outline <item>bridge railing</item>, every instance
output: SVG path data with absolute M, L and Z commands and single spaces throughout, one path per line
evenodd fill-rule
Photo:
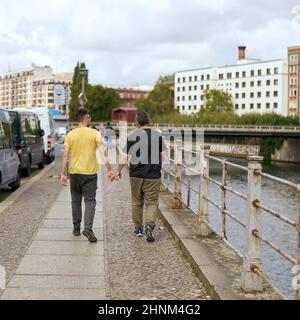
M 152 126 L 150 127 L 163 129 L 182 128 L 192 128 L 201 130 L 202 129 L 211 130 L 215 130 L 215 129 L 219 130 L 242 131 L 255 131 L 282 132 L 280 131 L 287 132 L 300 132 L 300 126 L 272 126 L 264 125 L 266 126 L 248 125 L 212 125 L 190 124 L 161 124 L 155 123 L 150 125 Z M 97 122 L 92 122 L 90 126 L 94 126 L 98 128 L 103 128 L 107 125 L 105 123 Z M 127 123 L 128 128 L 135 128 L 136 125 L 132 123 Z M 73 128 L 77 126 L 77 123 L 71 122 L 69 127 Z M 112 124 L 112 127 L 119 128 L 119 124 Z
M 262 157 L 254 156 L 248 156 L 248 167 L 242 166 L 210 155 L 210 146 L 197 146 L 197 150 L 184 149 L 181 141 L 175 141 L 174 144 L 170 144 L 168 150 L 168 160 L 175 168 L 174 172 L 163 165 L 162 183 L 167 190 L 171 191 L 171 182 L 170 177 L 173 177 L 173 188 L 174 196 L 172 206 L 173 209 L 181 209 L 185 207 L 189 209 L 197 216 L 198 230 L 199 235 L 206 238 L 212 231 L 210 220 L 209 203 L 218 209 L 221 215 L 222 235 L 223 239 L 228 242 L 228 219 L 230 219 L 244 228 L 247 238 L 241 276 L 241 286 L 243 290 L 248 293 L 261 292 L 263 289 L 263 281 L 273 286 L 263 272 L 260 248 L 262 242 L 292 264 L 296 271 L 297 286 L 296 287 L 296 299 L 300 301 L 300 185 L 262 172 Z M 299 214 L 298 221 L 294 221 L 278 212 L 264 205 L 262 198 L 262 178 L 266 178 L 294 189 L 298 195 Z M 298 250 L 298 257 L 294 258 L 262 235 L 261 218 L 262 211 L 266 213 L 286 224 L 294 228 L 298 235 L 298 244 L 294 243 Z M 228 186 L 228 168 L 234 168 L 242 171 L 248 174 L 247 184 L 248 190 L 247 196 Z M 229 192 L 242 200 L 247 202 L 247 223 L 243 222 L 228 210 L 228 196 Z M 192 169 L 183 164 L 182 157 L 183 152 L 200 158 L 198 169 Z M 210 177 L 210 162 L 216 162 L 222 165 L 222 181 L 220 182 Z M 219 188 L 221 195 L 221 203 L 214 202 L 209 195 L 209 184 L 214 184 Z M 191 175 L 187 175 L 187 182 L 183 178 L 183 170 L 187 170 L 193 175 L 200 176 L 199 189 L 192 186 L 191 179 Z M 198 200 L 198 210 L 193 209 L 191 205 L 191 193 L 196 193 Z M 182 188 L 183 184 L 187 189 L 187 195 L 185 199 L 182 195 Z

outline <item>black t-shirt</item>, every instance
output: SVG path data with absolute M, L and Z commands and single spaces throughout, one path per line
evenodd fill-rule
M 124 148 L 123 147 L 123 152 L 130 156 L 130 177 L 133 177 L 147 179 L 161 179 L 161 153 L 166 150 L 166 147 L 164 139 L 159 131 L 147 128 L 145 129 L 139 129 L 131 133 L 128 137 L 127 142 Z

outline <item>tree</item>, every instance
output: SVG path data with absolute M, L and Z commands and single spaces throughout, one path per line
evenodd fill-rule
M 233 112 L 234 108 L 232 100 L 232 96 L 228 93 L 221 90 L 213 89 L 209 90 L 205 90 L 203 94 L 205 109 L 205 111 L 213 113 L 222 112 Z
M 173 74 L 168 75 L 159 77 L 158 82 L 157 80 L 157 84 L 163 84 L 171 82 L 174 82 L 175 80 L 175 75 Z
M 138 100 L 135 105 L 139 111 L 145 111 L 149 113 L 152 118 L 162 115 L 167 114 L 177 113 L 174 106 L 174 99 L 171 91 L 168 86 L 161 84 L 157 84 L 146 99 Z
M 80 106 L 79 102 L 78 97 L 81 92 L 82 88 L 82 77 L 80 73 L 80 69 L 82 68 L 86 69 L 86 66 L 84 62 L 80 63 L 78 62 L 74 70 L 73 79 L 71 90 L 71 94 L 70 111 L 70 119 L 72 120 L 76 120 L 76 114 Z M 85 83 L 88 84 L 88 78 L 86 78 Z
M 93 86 L 89 84 L 86 91 L 87 93 L 87 99 L 88 97 L 87 107 L 91 116 L 92 121 L 106 121 L 111 119 L 111 114 L 112 110 L 120 105 L 119 97 L 115 90 L 110 88 L 105 88 L 100 85 Z

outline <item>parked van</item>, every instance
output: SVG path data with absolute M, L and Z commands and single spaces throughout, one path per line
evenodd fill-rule
M 44 168 L 44 155 L 45 151 L 44 146 L 44 142 L 43 138 L 45 133 L 43 129 L 41 129 L 40 122 L 39 118 L 34 113 L 26 111 L 8 111 L 12 124 L 12 129 L 15 147 L 19 156 L 21 170 L 24 176 L 29 177 L 31 174 L 31 169 L 32 165 L 37 165 L 40 169 Z
M 11 123 L 9 114 L 6 110 L 0 109 L 0 188 L 4 187 L 8 185 L 14 190 L 20 187 L 20 164 L 17 152 L 13 144 L 13 140 L 11 127 Z
M 48 163 L 51 163 L 54 159 L 55 136 L 55 132 L 54 128 L 53 119 L 49 109 L 48 108 L 40 107 L 33 107 L 31 108 L 14 108 L 15 111 L 24 111 L 31 112 L 35 114 L 36 114 L 40 121 L 40 125 L 42 130 L 44 130 L 45 134 L 43 138 L 44 143 L 45 157 Z

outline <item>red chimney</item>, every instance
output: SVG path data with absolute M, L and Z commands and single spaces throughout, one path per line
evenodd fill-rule
M 246 46 L 240 46 L 238 47 L 239 53 L 239 60 L 245 60 L 246 58 Z

